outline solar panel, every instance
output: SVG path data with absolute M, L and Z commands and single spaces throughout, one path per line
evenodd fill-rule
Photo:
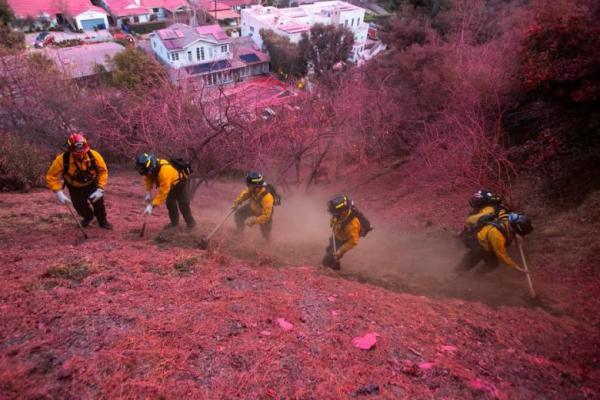
M 198 74 L 202 74 L 210 72 L 214 72 L 232 67 L 228 60 L 221 60 L 213 63 L 207 63 L 186 67 L 186 71 L 190 74 L 194 75 Z
M 259 57 L 254 53 L 252 53 L 248 54 L 240 55 L 239 58 L 243 61 L 247 63 L 251 63 L 258 62 L 260 61 Z
M 158 34 L 161 39 L 166 40 L 174 39 L 178 37 L 176 33 L 172 30 L 168 29 L 158 30 Z

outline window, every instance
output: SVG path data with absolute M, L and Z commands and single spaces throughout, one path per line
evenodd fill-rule
M 251 27 L 249 28 L 251 32 L 254 32 L 254 27 L 253 26 L 249 26 Z
M 179 61 L 179 54 L 177 53 L 172 53 L 171 56 L 173 61 Z
M 158 8 L 152 8 L 152 12 L 155 13 L 159 13 L 160 9 Z
M 355 25 L 354 24 L 354 18 L 352 18 L 351 22 L 351 26 Z
M 190 51 L 188 51 L 188 61 L 191 62 L 193 61 L 192 54 L 192 52 Z
M 200 49 L 200 59 L 202 60 L 206 59 L 205 58 L 204 48 L 202 46 Z
M 200 48 L 196 48 L 196 54 L 197 60 L 200 60 Z
M 133 21 L 134 19 L 134 23 L 139 23 L 140 21 L 138 16 L 134 16 Z
M 345 20 L 345 25 L 347 28 L 348 24 L 348 20 Z
M 360 25 L 360 16 L 357 21 L 357 25 Z
M 222 45 L 221 48 L 221 52 L 223 53 L 227 53 L 228 49 L 228 46 L 226 45 Z

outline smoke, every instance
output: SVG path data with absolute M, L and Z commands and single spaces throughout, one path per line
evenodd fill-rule
M 505 267 L 499 267 L 498 271 L 482 276 L 472 272 L 459 276 L 453 271 L 465 252 L 463 244 L 458 241 L 455 234 L 435 227 L 424 228 L 420 231 L 410 230 L 382 216 L 369 211 L 368 204 L 356 204 L 369 219 L 374 229 L 343 257 L 341 271 L 334 274 L 340 277 L 378 285 L 397 291 L 433 297 L 447 297 L 481 301 L 493 305 L 525 305 L 523 282 Z M 301 190 L 292 193 L 283 193 L 282 205 L 274 208 L 273 239 L 269 244 L 262 238 L 259 227 L 246 228 L 242 234 L 237 232 L 232 217 L 215 238 L 221 250 L 239 258 L 258 264 L 279 267 L 291 267 L 305 265 L 320 267 L 330 235 L 329 216 L 326 209 L 327 200 L 335 194 L 321 188 L 308 193 Z M 195 201 L 197 219 L 210 221 L 207 232 L 224 217 L 237 195 L 244 187 L 243 183 L 217 182 L 210 188 L 200 190 Z M 323 268 L 323 273 L 332 273 L 330 269 Z

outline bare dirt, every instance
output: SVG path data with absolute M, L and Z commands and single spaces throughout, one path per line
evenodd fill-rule
M 600 393 L 600 342 L 597 307 L 598 281 L 594 271 L 584 276 L 576 261 L 588 264 L 595 253 L 586 250 L 562 259 L 555 255 L 565 250 L 549 240 L 595 247 L 588 234 L 578 231 L 565 238 L 543 224 L 528 244 L 534 278 L 542 300 L 531 304 L 522 275 L 504 268 L 486 276 L 456 276 L 450 271 L 463 252 L 453 233 L 464 212 L 453 197 L 461 194 L 420 197 L 400 187 L 385 193 L 368 187 L 351 191 L 359 205 L 372 220 L 375 230 L 344 258 L 342 271 L 338 273 L 318 266 L 327 242 L 328 228 L 324 201 L 336 187 L 301 195 L 285 193 L 284 204 L 275 210 L 274 240 L 268 246 L 255 228 L 238 235 L 229 220 L 208 251 L 198 249 L 199 240 L 224 216 L 240 186 L 225 181 L 200 190 L 193 205 L 200 226 L 193 233 L 181 228 L 168 234 L 159 230 L 167 221 L 166 210 L 160 207 L 150 219 L 146 238 L 140 238 L 143 189 L 138 176 L 123 174 L 112 177 L 106 199 L 114 231 L 88 227 L 89 241 L 82 240 L 71 218 L 46 190 L 25 194 L 0 194 L 0 398 L 153 398 L 332 399 L 360 397 L 387 398 L 500 398 L 593 399 Z M 368 351 L 353 347 L 351 339 L 372 332 L 379 334 L 376 346 Z M 594 212 L 586 209 L 556 217 L 568 222 Z M 287 331 L 278 326 L 277 318 L 283 318 L 294 326 Z M 561 260 L 568 260 L 571 268 L 557 268 Z

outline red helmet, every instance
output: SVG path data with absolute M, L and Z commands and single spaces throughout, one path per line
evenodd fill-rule
M 89 151 L 89 145 L 87 141 L 84 136 L 80 133 L 72 133 L 69 137 L 67 142 L 67 146 L 70 152 L 71 152 L 78 156 L 82 156 Z

